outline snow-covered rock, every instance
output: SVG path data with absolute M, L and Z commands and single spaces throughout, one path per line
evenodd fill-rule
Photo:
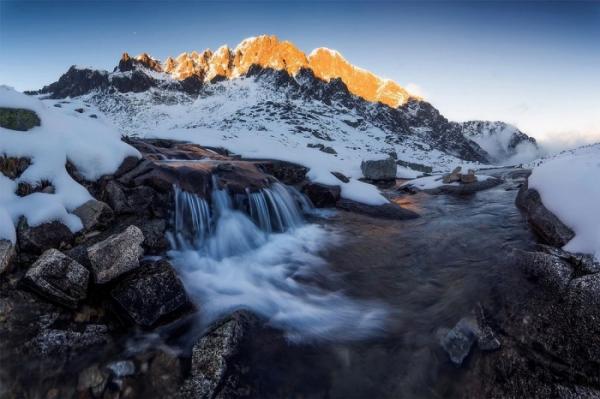
M 74 165 L 84 179 L 93 180 L 115 171 L 126 156 L 140 156 L 138 151 L 121 141 L 120 133 L 106 121 L 91 118 L 84 114 L 51 106 L 35 98 L 25 95 L 5 86 L 0 86 L 0 107 L 28 109 L 35 112 L 42 124 L 24 132 L 0 127 L 0 155 L 18 158 L 28 158 L 31 162 L 21 175 L 15 178 L 11 178 L 0 173 L 0 238 L 16 241 L 15 226 L 21 216 L 25 216 L 30 227 L 34 227 L 50 221 L 58 221 L 65 225 L 73 232 L 80 230 L 83 226 L 80 219 L 70 212 L 92 198 L 88 191 L 70 176 L 66 168 L 67 161 Z M 19 183 L 25 183 L 36 186 L 45 181 L 54 186 L 54 194 L 37 192 L 21 197 L 16 194 Z
M 534 168 L 528 182 L 529 188 L 538 192 L 545 207 L 555 215 L 576 234 L 563 248 L 568 251 L 592 254 L 600 260 L 600 143 L 564 152 L 552 157 L 539 161 L 538 166 Z

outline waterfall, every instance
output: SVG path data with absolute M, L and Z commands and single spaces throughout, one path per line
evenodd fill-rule
M 317 253 L 335 240 L 335 235 L 318 225 L 305 223 L 303 213 L 311 212 L 311 202 L 295 189 L 278 183 L 254 192 L 247 190 L 242 194 L 231 194 L 225 189 L 218 188 L 217 182 L 213 180 L 213 190 L 209 201 L 175 186 L 174 191 L 174 210 L 172 230 L 168 235 L 172 250 L 168 254 L 180 274 L 188 292 L 198 303 L 202 320 L 207 323 L 235 309 L 247 308 L 267 318 L 272 326 L 282 329 L 290 340 L 355 339 L 364 338 L 382 326 L 386 314 L 380 305 L 352 300 L 340 293 L 327 291 L 305 281 L 327 278 L 326 263 Z

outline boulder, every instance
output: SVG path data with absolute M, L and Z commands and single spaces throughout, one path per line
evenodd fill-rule
M 191 363 L 191 375 L 184 382 L 177 397 L 181 399 L 204 398 L 227 398 L 245 396 L 250 396 L 251 387 L 244 387 L 240 377 L 244 370 L 235 362 L 245 341 L 251 336 L 258 323 L 257 317 L 246 311 L 237 311 L 228 317 L 214 324 L 205 335 L 200 338 L 193 347 Z M 246 395 L 235 394 L 236 391 L 246 392 Z
M 541 198 L 538 192 L 533 189 L 529 189 L 526 182 L 519 190 L 516 199 L 516 204 L 525 214 L 528 222 L 536 234 L 546 243 L 553 246 L 561 247 L 567 244 L 575 235 L 573 231 L 563 223 L 551 212 L 543 205 Z
M 319 183 L 315 183 L 309 182 L 302 187 L 302 191 L 312 202 L 316 207 L 330 207 L 335 206 L 336 202 L 340 199 L 340 195 L 341 191 L 340 186 L 335 186 L 327 185 Z
M 419 214 L 393 203 L 389 203 L 380 205 L 369 205 L 346 199 L 341 199 L 336 203 L 336 207 L 343 210 L 353 212 L 364 214 L 372 217 L 396 220 L 404 220 L 418 218 Z
M 29 269 L 24 277 L 23 282 L 34 291 L 49 300 L 73 309 L 77 308 L 79 301 L 86 298 L 89 278 L 89 271 L 82 265 L 55 249 L 49 249 L 41 255 Z
M 300 165 L 289 162 L 274 160 L 270 160 L 268 161 L 263 161 L 258 164 L 262 171 L 273 176 L 284 184 L 293 185 L 301 183 L 306 179 L 306 175 L 309 169 L 301 165 Z
M 151 327 L 163 317 L 183 308 L 190 303 L 182 283 L 167 260 L 161 260 L 151 263 L 147 263 L 123 280 L 111 291 L 110 295 L 116 303 L 118 309 L 122 314 L 142 327 Z
M 59 248 L 63 244 L 72 240 L 73 234 L 67 226 L 57 221 L 46 223 L 33 227 L 29 226 L 25 218 L 21 218 L 17 228 L 17 239 L 20 252 L 35 254 L 40 254 L 46 250 L 52 248 Z
M 544 287 L 552 291 L 560 292 L 566 289 L 573 275 L 573 269 L 566 261 L 555 255 L 542 252 L 528 252 L 515 249 L 511 256 L 514 263 L 525 275 L 529 279 Z
M 10 271 L 16 254 L 15 245 L 11 241 L 0 239 L 0 275 Z
M 461 365 L 466 357 L 470 354 L 471 349 L 477 338 L 477 327 L 474 321 L 467 318 L 463 318 L 450 330 L 440 338 L 440 343 L 442 347 L 447 353 L 452 362 L 457 365 Z
M 134 156 L 127 156 L 115 172 L 114 175 L 117 178 L 123 175 L 128 172 L 134 168 L 140 163 L 140 159 L 138 157 Z
M 150 365 L 148 374 L 150 387 L 157 397 L 166 398 L 170 398 L 174 396 L 181 384 L 182 376 L 180 359 L 172 353 L 161 351 L 154 357 Z
M 106 283 L 123 274 L 139 267 L 139 260 L 143 253 L 143 249 L 141 245 L 145 239 L 142 232 L 137 226 L 128 226 L 122 233 L 113 235 L 102 241 L 93 245 L 87 249 L 87 254 L 90 261 L 93 276 L 96 283 L 101 284 Z
M 81 205 L 72 212 L 81 219 L 85 230 L 90 230 L 96 228 L 106 227 L 113 220 L 114 214 L 112 209 L 105 203 L 91 198 L 90 200 Z
M 361 162 L 361 170 L 365 178 L 369 180 L 393 180 L 396 178 L 397 166 L 395 161 L 391 156 L 389 158 L 381 160 L 365 160 Z

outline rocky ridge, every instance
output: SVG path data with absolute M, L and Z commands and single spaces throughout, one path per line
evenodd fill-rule
M 280 134 L 309 136 L 320 142 L 337 142 L 353 135 L 363 136 L 364 144 L 351 139 L 346 145 L 378 152 L 393 151 L 399 153 L 398 160 L 410 164 L 419 160 L 414 153 L 426 157 L 437 149 L 441 156 L 482 163 L 498 162 L 499 157 L 490 155 L 472 136 L 487 127 L 473 122 L 459 123 L 448 121 L 430 103 L 408 93 L 394 82 L 382 79 L 349 63 L 336 51 L 319 48 L 307 56 L 290 43 L 271 36 L 262 36 L 245 40 L 233 50 L 224 46 L 215 51 L 185 53 L 161 63 L 145 53 L 135 58 L 125 53 L 113 73 L 72 67 L 56 82 L 45 87 L 38 92 L 55 99 L 80 97 L 85 103 L 94 105 L 127 134 L 142 134 L 158 124 L 167 128 L 215 128 L 229 134 L 244 131 L 270 131 Z M 521 141 L 532 141 L 520 132 L 507 144 L 506 157 Z M 182 108 L 188 110 L 189 120 L 179 118 Z M 177 118 L 169 116 L 170 109 L 177 113 Z M 175 125 L 169 126 L 171 119 Z

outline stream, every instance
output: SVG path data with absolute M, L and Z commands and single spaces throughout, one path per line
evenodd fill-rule
M 206 326 L 219 316 L 240 308 L 249 309 L 270 321 L 271 330 L 254 339 L 244 355 L 251 371 L 250 377 L 262 398 L 395 398 L 402 397 L 421 398 L 458 396 L 463 379 L 463 369 L 452 364 L 439 344 L 439 328 L 452 328 L 461 317 L 468 316 L 480 302 L 490 308 L 494 288 L 501 282 L 506 285 L 507 255 L 512 248 L 531 249 L 536 243 L 514 203 L 518 181 L 509 178 L 507 169 L 486 172 L 507 179 L 502 185 L 468 196 L 429 195 L 422 192 L 411 196 L 389 188 L 386 193 L 393 201 L 420 214 L 418 219 L 403 221 L 378 219 L 343 211 L 312 212 L 306 224 L 301 224 L 290 198 L 274 200 L 267 195 L 251 200 L 250 209 L 263 209 L 246 216 L 227 200 L 220 199 L 218 229 L 202 243 L 170 252 L 171 257 L 190 293 L 203 306 L 202 325 Z M 269 212 L 281 213 L 279 202 L 288 212 L 278 232 L 265 224 Z M 203 216 L 194 219 L 211 218 L 204 205 L 199 207 Z M 216 251 L 213 240 L 226 248 Z

